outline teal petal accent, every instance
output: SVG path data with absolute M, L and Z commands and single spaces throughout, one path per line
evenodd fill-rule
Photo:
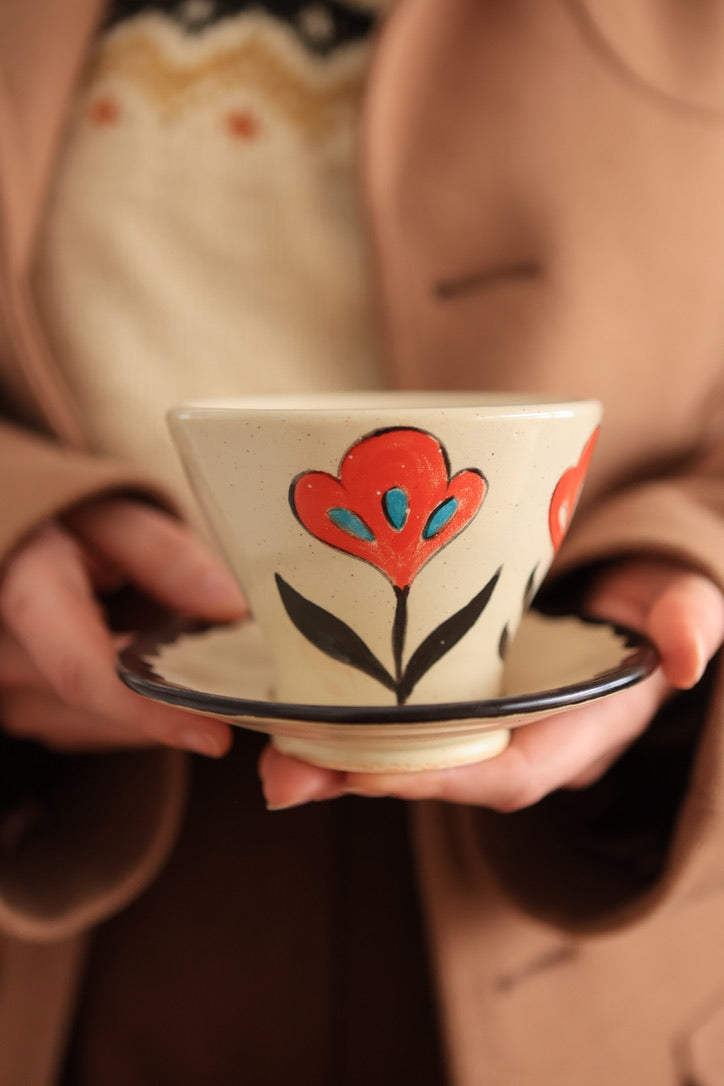
M 431 514 L 423 530 L 422 535 L 423 539 L 429 540 L 435 537 L 448 523 L 454 515 L 458 507 L 458 500 L 454 497 L 450 497 L 440 504 Z
M 394 487 L 387 491 L 383 497 L 383 507 L 385 515 L 389 523 L 395 530 L 400 531 L 405 525 L 409 511 L 409 506 L 406 492 L 401 487 Z
M 368 542 L 375 542 L 375 537 L 369 528 L 359 516 L 347 509 L 342 507 L 335 507 L 328 511 L 329 518 L 336 527 L 355 538 Z

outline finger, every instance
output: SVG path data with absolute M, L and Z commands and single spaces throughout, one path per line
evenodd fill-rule
M 49 525 L 28 542 L 11 563 L 0 585 L 0 617 L 61 700 L 70 707 L 95 714 L 135 733 L 139 744 L 150 740 L 215 756 L 225 753 L 231 741 L 230 726 L 216 719 L 190 716 L 182 711 L 142 698 L 123 685 L 115 673 L 115 645 L 103 621 L 86 576 L 77 545 L 59 528 Z
M 336 798 L 344 793 L 345 773 L 317 767 L 281 753 L 273 744 L 269 743 L 263 750 L 259 760 L 259 773 L 268 810 L 279 810 L 300 805 L 306 802 Z
M 169 607 L 216 621 L 234 620 L 246 612 L 247 606 L 235 580 L 228 570 L 185 525 L 159 510 L 125 498 L 85 504 L 68 516 L 67 522 L 78 536 L 126 575 L 140 588 Z
M 628 741 L 619 745 L 597 760 L 579 774 L 575 775 L 561 787 L 572 790 L 582 790 L 589 787 L 603 777 L 627 750 L 630 744 Z
M 699 680 L 708 662 L 721 645 L 724 634 L 724 596 L 718 586 L 704 576 L 673 563 L 664 561 L 632 560 L 610 568 L 598 581 L 587 600 L 587 609 L 593 614 L 608 620 L 621 623 L 646 633 L 655 644 L 661 656 L 662 668 L 669 682 L 677 688 L 688 688 Z
M 501 754 L 487 761 L 446 770 L 404 774 L 347 774 L 346 789 L 366 796 L 389 795 L 406 799 L 435 799 L 457 803 L 486 806 L 504 812 L 515 811 L 534 804 L 551 792 L 579 779 L 613 752 L 619 752 L 643 731 L 669 689 L 662 675 L 658 673 L 632 689 L 531 723 L 514 730 L 511 743 Z
M 683 573 L 674 579 L 653 605 L 647 617 L 646 630 L 659 649 L 663 671 L 670 683 L 677 688 L 690 688 L 700 679 L 709 661 L 721 644 L 724 633 L 724 598 L 716 585 L 701 576 Z
M 0 688 L 17 687 L 47 687 L 48 683 L 45 677 L 36 666 L 30 656 L 14 637 L 5 630 L 0 629 Z M 132 639 L 130 634 L 113 634 L 113 644 L 116 652 L 127 646 Z
M 28 654 L 16 640 L 6 631 L 0 630 L 0 688 L 18 686 L 28 687 L 39 686 L 46 686 L 47 682 Z
M 4 690 L 0 696 L 0 718 L 4 732 L 18 739 L 32 740 L 58 752 L 98 751 L 110 749 L 134 748 L 155 745 L 151 737 L 138 735 L 136 731 L 123 728 L 99 715 L 72 708 L 59 700 L 50 689 L 14 687 Z

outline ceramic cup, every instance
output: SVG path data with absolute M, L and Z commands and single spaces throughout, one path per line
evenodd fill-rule
M 558 401 L 502 394 L 389 392 L 332 394 L 211 401 L 176 407 L 168 415 L 170 429 L 192 487 L 221 550 L 240 583 L 267 644 L 274 667 L 276 700 L 294 703 L 356 705 L 457 702 L 495 697 L 500 693 L 506 648 L 567 530 L 591 457 L 602 412 L 597 401 Z M 502 728 L 482 737 L 478 757 L 495 754 L 508 740 Z

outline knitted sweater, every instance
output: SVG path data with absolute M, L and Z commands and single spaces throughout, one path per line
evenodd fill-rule
M 370 319 L 365 253 L 357 206 L 356 131 L 377 0 L 362 3 L 220 0 L 116 0 L 89 59 L 69 128 L 40 243 L 35 280 L 41 311 L 52 343 L 85 414 L 95 448 L 153 469 L 179 490 L 185 485 L 165 428 L 164 413 L 171 404 L 188 399 L 257 392 L 370 387 L 379 382 L 376 347 Z

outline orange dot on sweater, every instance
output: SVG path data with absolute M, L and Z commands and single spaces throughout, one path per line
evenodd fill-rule
M 227 130 L 233 138 L 238 139 L 250 140 L 257 136 L 259 128 L 258 122 L 254 116 L 247 111 L 238 110 L 227 113 L 225 117 L 225 122 Z
M 117 102 L 111 98 L 107 97 L 102 97 L 91 103 L 88 110 L 88 117 L 93 124 L 100 125 L 108 125 L 116 122 L 120 114 L 120 108 Z

